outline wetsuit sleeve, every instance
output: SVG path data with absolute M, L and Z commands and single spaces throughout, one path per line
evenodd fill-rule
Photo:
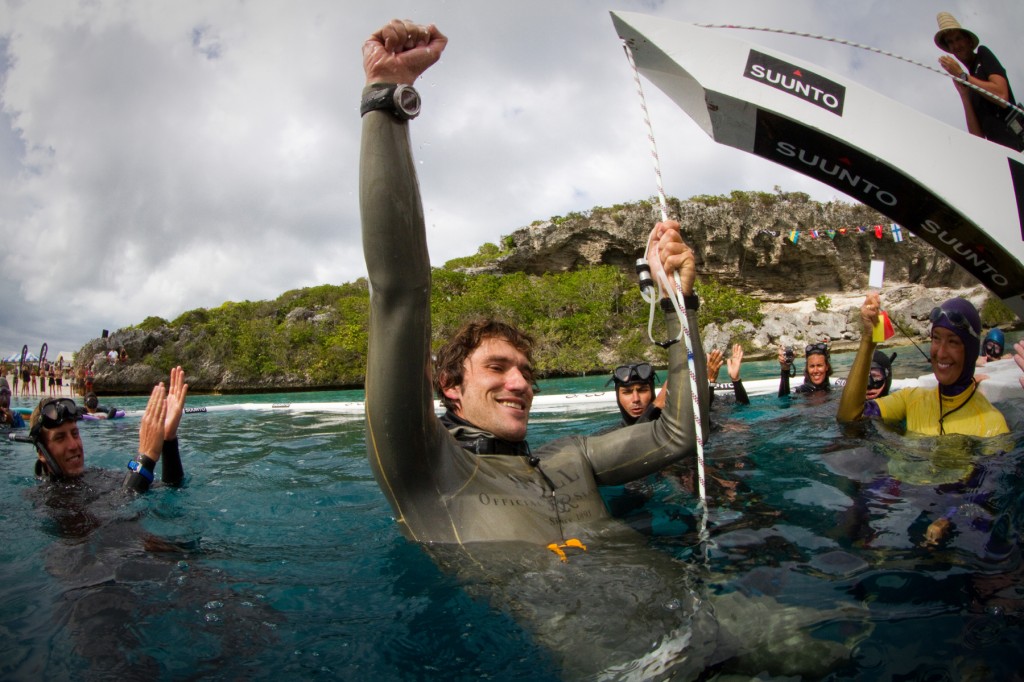
M 690 463 L 695 461 L 697 437 L 685 343 L 681 340 L 669 348 L 668 395 L 660 418 L 652 422 L 640 423 L 602 435 L 585 439 L 585 450 L 599 485 L 618 485 L 664 468 L 668 464 L 683 459 Z M 706 357 L 701 343 L 696 314 L 691 312 L 687 317 L 693 346 L 694 372 L 697 379 L 700 425 L 702 438 L 707 439 L 709 387 L 706 377 Z M 667 316 L 668 331 L 673 338 L 680 329 L 678 317 L 673 313 Z
M 656 406 L 652 402 L 645 410 L 643 414 L 639 417 L 635 423 L 649 422 L 657 420 L 661 415 L 662 409 Z
M 178 439 L 164 440 L 160 462 L 162 470 L 162 482 L 168 486 L 179 487 L 182 483 L 184 479 L 184 473 L 180 455 Z
M 783 367 L 781 371 L 780 383 L 778 397 L 784 397 L 790 395 L 791 391 L 790 386 L 789 368 Z
M 866 393 L 871 364 L 876 345 L 869 334 L 863 333 L 857 353 L 852 364 L 840 398 L 840 403 L 837 409 L 837 420 L 841 423 L 848 423 L 861 418 L 864 412 Z
M 406 533 L 410 532 L 404 520 L 411 504 L 438 505 L 438 490 L 434 482 L 441 466 L 442 439 L 448 436 L 434 412 L 430 360 L 430 271 L 423 213 L 410 145 L 409 124 L 381 111 L 372 111 L 363 116 L 360 167 L 360 201 L 363 245 L 370 288 L 369 337 L 365 398 L 368 458 L 372 471 Z
M 905 389 L 895 393 L 866 402 L 864 416 L 876 417 L 888 422 L 900 422 L 908 418 L 908 404 L 906 399 L 914 395 L 914 389 Z M 874 408 L 869 412 L 867 407 L 874 403 Z
M 741 379 L 737 379 L 733 384 L 734 392 L 737 403 L 746 405 L 751 403 L 750 402 L 749 398 Z
M 139 493 L 145 493 L 150 487 L 153 481 L 156 462 L 144 455 L 141 454 L 129 462 L 129 470 L 126 475 L 123 482 L 122 487 L 129 490 Z

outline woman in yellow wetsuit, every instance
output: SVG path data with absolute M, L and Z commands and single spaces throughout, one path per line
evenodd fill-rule
M 908 431 L 925 435 L 959 434 L 986 437 L 1009 432 L 1005 418 L 980 392 L 974 375 L 981 342 L 981 323 L 979 313 L 969 301 L 961 298 L 949 299 L 931 311 L 930 318 L 932 324 L 930 358 L 938 388 L 917 387 L 904 389 L 886 397 L 864 401 L 871 359 L 876 345 L 872 339 L 873 328 L 879 316 L 880 300 L 877 293 L 869 293 L 861 309 L 863 328 L 861 343 L 843 392 L 837 416 L 839 422 L 849 422 L 864 417 L 881 419 L 887 422 L 905 422 Z
M 1009 432 L 1005 418 L 980 391 L 974 375 L 981 344 L 981 322 L 979 313 L 969 301 L 961 298 L 949 299 L 931 311 L 930 359 L 938 386 L 905 388 L 887 396 L 865 401 L 865 391 L 874 351 L 873 330 L 879 318 L 880 298 L 874 291 L 867 296 L 861 308 L 863 327 L 861 342 L 842 395 L 837 417 L 840 422 L 850 422 L 864 417 L 881 419 L 891 423 L 905 423 L 908 432 L 929 436 L 956 434 L 979 437 L 989 437 Z M 871 485 L 877 489 L 881 485 L 899 485 L 900 481 L 919 484 L 921 490 L 934 490 L 940 493 L 939 503 L 929 498 L 928 506 L 938 507 L 942 500 L 974 500 L 976 485 L 971 482 L 983 478 L 975 467 L 970 450 L 947 443 L 934 449 L 927 460 L 898 457 L 887 462 L 889 474 Z M 951 504 L 944 515 L 932 521 L 925 531 L 924 546 L 938 545 L 950 532 L 959 504 Z M 885 533 L 894 537 L 893 524 L 888 521 Z M 990 539 L 986 546 L 1000 544 Z

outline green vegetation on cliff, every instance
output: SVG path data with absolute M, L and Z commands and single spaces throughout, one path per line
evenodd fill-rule
M 217 366 L 235 382 L 247 383 L 273 376 L 301 378 L 301 384 L 319 387 L 358 385 L 363 382 L 367 342 L 368 290 L 366 279 L 339 286 L 327 285 L 286 292 L 274 301 L 226 303 L 217 308 L 190 310 L 169 323 L 159 318 L 149 318 L 133 329 L 157 334 L 166 340 L 150 353 L 134 357 L 164 373 L 175 364 Z M 651 355 L 652 347 L 646 336 L 648 309 L 635 284 L 626 274 L 613 266 L 599 266 L 537 277 L 524 274 L 471 274 L 447 267 L 434 269 L 432 293 L 433 344 L 435 348 L 466 320 L 476 315 L 501 317 L 527 329 L 537 341 L 536 364 L 541 375 L 579 374 L 606 368 L 610 364 Z M 712 281 L 703 281 L 697 287 L 702 300 L 699 318 L 701 325 L 741 318 L 760 323 L 760 302 Z
M 623 361 L 645 359 L 661 363 L 665 354 L 647 339 L 648 308 L 637 290 L 633 264 L 652 222 L 662 215 L 655 199 L 589 209 L 538 221 L 434 270 L 431 305 L 434 349 L 465 321 L 474 316 L 500 316 L 526 329 L 537 341 L 535 361 L 541 377 L 601 372 Z M 734 191 L 728 195 L 699 195 L 684 201 L 668 196 L 668 212 L 684 222 L 684 237 L 699 254 L 700 327 L 717 324 L 704 335 L 720 346 L 740 342 L 749 354 L 765 349 L 754 342 L 754 331 L 762 327 L 761 301 L 741 292 L 785 292 L 784 300 L 812 297 L 819 311 L 832 311 L 832 292 L 845 292 L 862 280 L 869 259 L 885 258 L 891 279 L 925 286 L 962 287 L 967 274 L 918 239 L 897 245 L 887 240 L 800 240 L 799 246 L 783 237 L 789 231 L 879 223 L 881 216 L 865 206 L 814 202 L 804 193 L 784 193 L 776 186 L 774 193 Z M 198 391 L 247 392 L 320 389 L 363 385 L 366 359 L 369 285 L 362 279 L 343 285 L 326 285 L 286 292 L 273 301 L 226 303 L 216 308 L 190 310 L 171 322 L 155 317 L 86 344 L 75 359 L 83 367 L 112 348 L 125 347 L 132 362 L 114 366 L 98 363 L 97 378 L 111 391 L 146 391 L 178 363 L 188 369 L 190 385 Z M 989 300 L 981 309 L 986 326 L 1011 322 L 1016 316 L 998 301 Z M 662 314 L 657 313 L 656 337 L 664 337 Z

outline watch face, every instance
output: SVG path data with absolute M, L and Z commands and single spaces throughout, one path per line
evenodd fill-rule
M 409 87 L 400 87 L 396 93 L 397 104 L 404 113 L 411 118 L 415 116 L 419 113 L 420 105 L 420 99 L 418 93 L 413 89 Z

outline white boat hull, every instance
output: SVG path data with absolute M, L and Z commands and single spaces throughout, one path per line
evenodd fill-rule
M 253 402 L 185 408 L 187 415 L 244 410 L 253 411 L 299 413 L 327 413 L 362 417 L 365 403 L 359 401 L 333 402 L 258 403 Z M 614 391 L 596 391 L 584 393 L 550 394 L 545 393 L 535 397 L 531 412 L 539 414 L 613 412 L 617 411 Z M 989 377 L 979 383 L 979 390 L 992 402 L 1024 398 L 1024 391 L 1019 382 L 1022 373 L 1011 358 L 992 363 L 978 368 L 977 375 Z M 749 397 L 777 395 L 779 384 L 778 378 L 744 381 L 744 387 Z M 934 375 L 929 374 L 915 378 L 893 379 L 892 390 L 918 386 L 935 387 Z M 732 395 L 732 383 L 715 383 L 716 394 L 723 397 Z M 142 414 L 142 410 L 128 411 L 127 416 L 139 418 Z M 439 414 L 443 413 L 440 403 L 435 401 L 435 409 Z M 797 386 L 801 381 L 799 376 L 792 380 L 792 386 Z

